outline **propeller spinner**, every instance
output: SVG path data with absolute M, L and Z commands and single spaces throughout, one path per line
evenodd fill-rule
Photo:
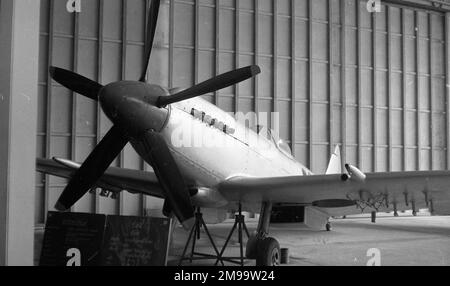
M 166 203 L 186 229 L 192 228 L 194 221 L 194 211 L 187 186 L 165 140 L 160 133 L 169 116 L 168 112 L 164 107 L 168 105 L 228 87 L 250 78 L 261 72 L 259 66 L 251 66 L 232 71 L 215 77 L 171 96 L 165 96 L 163 89 L 158 86 L 146 84 L 145 80 L 154 39 L 160 5 L 160 0 L 153 0 L 150 7 L 145 48 L 145 60 L 142 73 L 139 81 L 119 81 L 104 86 L 73 72 L 55 67 L 50 67 L 50 74 L 53 79 L 70 90 L 94 100 L 99 101 L 104 112 L 114 124 L 113 126 L 72 177 L 55 206 L 56 210 L 65 211 L 71 207 L 94 186 L 112 162 L 120 153 L 130 139 L 137 141 L 144 150 L 146 161 L 151 163 L 164 192 Z

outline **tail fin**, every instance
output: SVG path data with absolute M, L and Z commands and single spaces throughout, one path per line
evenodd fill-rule
M 331 156 L 328 167 L 326 171 L 326 174 L 341 174 L 342 172 L 342 166 L 340 150 L 339 145 L 336 145 L 335 151 L 334 152 Z

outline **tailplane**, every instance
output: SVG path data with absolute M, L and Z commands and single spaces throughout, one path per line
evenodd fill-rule
M 331 156 L 328 167 L 326 171 L 326 174 L 341 174 L 342 172 L 342 166 L 340 150 L 339 145 L 336 145 L 335 151 L 334 152 Z

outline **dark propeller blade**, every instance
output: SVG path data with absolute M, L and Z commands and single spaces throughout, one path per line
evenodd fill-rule
M 105 136 L 88 157 L 72 178 L 60 197 L 55 207 L 58 211 L 65 211 L 74 205 L 99 179 L 125 146 L 128 141 L 122 130 L 115 126 L 105 135 Z
M 143 145 L 147 153 L 154 170 L 165 193 L 166 201 L 165 203 L 167 212 L 171 208 L 173 212 L 182 224 L 184 228 L 188 230 L 191 229 L 194 224 L 194 211 L 190 197 L 190 194 L 179 169 L 165 141 L 161 134 L 153 132 L 147 132 L 142 139 Z
M 145 47 L 145 57 L 144 68 L 140 77 L 139 81 L 144 82 L 145 82 L 145 78 L 146 76 L 150 58 L 154 40 L 159 12 L 160 4 L 160 0 L 152 0 L 149 12 L 147 26 L 147 31 Z
M 63 69 L 55 67 L 50 67 L 49 71 L 52 78 L 57 82 L 69 89 L 75 92 L 85 96 L 91 99 L 98 101 L 98 94 L 100 90 L 103 86 L 96 82 L 82 76 L 73 72 Z
M 257 66 L 250 66 L 239 69 L 220 75 L 201 83 L 194 86 L 188 89 L 167 97 L 161 97 L 158 99 L 157 106 L 159 107 L 163 107 L 173 103 L 179 102 L 188 99 L 212 92 L 231 86 L 255 76 L 261 72 L 260 68 Z
M 165 200 L 163 206 L 163 215 L 167 217 L 170 217 L 172 214 L 173 213 L 172 208 L 170 205 L 170 202 L 167 200 Z

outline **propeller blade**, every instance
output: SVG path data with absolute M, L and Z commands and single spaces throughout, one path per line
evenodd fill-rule
M 163 215 L 167 217 L 170 217 L 172 214 L 173 213 L 172 208 L 170 205 L 170 202 L 167 200 L 165 200 L 163 206 Z
M 141 82 L 145 82 L 145 78 L 147 73 L 149 62 L 152 50 L 157 24 L 160 6 L 160 0 L 152 0 L 151 5 L 149 11 L 147 26 L 147 32 L 145 46 L 145 57 L 144 68 L 142 72 L 141 76 L 139 80 Z
M 57 82 L 69 89 L 75 92 L 85 96 L 98 102 L 98 94 L 100 90 L 103 86 L 98 83 L 80 75 L 74 72 L 52 66 L 49 70 L 51 77 Z
M 60 211 L 65 211 L 74 205 L 84 194 L 88 192 L 103 174 L 113 161 L 119 154 L 128 142 L 128 140 L 121 129 L 118 127 L 114 126 L 105 136 L 99 144 L 95 148 L 71 179 L 56 204 L 55 208 Z
M 170 208 L 186 230 L 190 230 L 193 226 L 195 221 L 194 214 L 194 209 L 190 198 L 190 194 L 179 169 L 164 139 L 161 134 L 153 132 L 146 132 L 142 140 L 143 146 L 149 157 L 156 175 L 165 193 L 166 200 L 165 205 L 165 209 L 166 213 Z
M 179 102 L 188 99 L 212 92 L 231 86 L 248 79 L 253 77 L 261 72 L 260 68 L 258 66 L 254 65 L 231 71 L 213 78 L 173 95 L 165 97 L 159 97 L 157 104 L 158 107 L 163 107 L 173 103 Z

